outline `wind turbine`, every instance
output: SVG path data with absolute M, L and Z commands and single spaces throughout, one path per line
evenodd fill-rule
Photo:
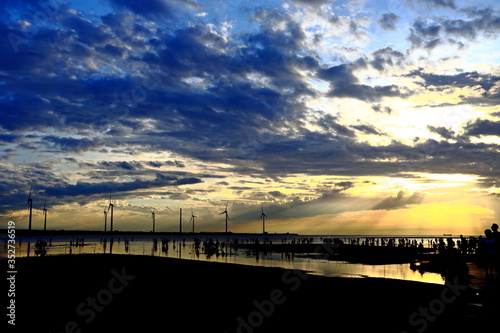
M 228 233 L 228 220 L 230 220 L 228 216 L 227 207 L 228 207 L 228 203 L 226 203 L 226 206 L 224 211 L 219 214 L 220 215 L 225 214 L 225 232 Z
M 29 195 L 27 202 L 27 203 L 29 206 L 29 224 L 28 229 L 31 230 L 32 222 L 32 203 L 33 201 L 31 197 L 32 191 L 32 186 L 30 186 L 30 190 Z
M 264 212 L 263 207 L 263 203 L 262 205 L 262 211 L 261 215 L 259 219 L 259 222 L 262 218 L 262 224 L 263 222 L 262 226 L 263 234 L 267 233 L 265 231 L 265 219 L 267 216 Z
M 106 233 L 107 229 L 107 213 L 108 213 L 106 209 L 107 208 L 105 205 L 104 212 L 104 230 Z
M 182 208 L 180 208 L 180 226 L 179 233 L 182 233 Z
M 111 194 L 110 196 L 110 200 L 108 208 L 108 212 L 111 211 L 110 222 L 110 231 L 112 234 L 113 230 L 113 225 L 114 209 L 114 205 L 111 200 Z
M 191 222 L 192 220 L 192 232 L 194 235 L 195 230 L 194 232 L 194 228 L 195 218 L 198 217 L 194 215 L 193 208 L 192 210 L 192 215 L 190 221 Z
M 153 211 L 151 211 L 152 215 L 153 229 L 152 233 L 153 232 L 154 234 L 155 230 L 155 212 Z
M 44 231 L 46 231 L 47 215 L 46 203 L 46 199 L 45 198 L 43 211 L 44 217 Z

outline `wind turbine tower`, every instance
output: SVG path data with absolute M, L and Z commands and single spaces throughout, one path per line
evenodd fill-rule
M 182 233 L 182 208 L 180 208 L 180 226 L 179 233 Z
M 190 221 L 191 222 L 192 220 L 192 232 L 194 235 L 195 229 L 194 227 L 195 219 L 197 216 L 194 215 L 193 208 L 192 210 L 192 215 Z
M 110 231 L 112 234 L 113 230 L 113 226 L 114 210 L 114 205 L 111 200 L 111 194 L 110 196 L 110 200 L 108 208 L 108 212 L 109 211 L 111 212 L 110 219 Z
M 259 219 L 259 222 L 262 218 L 262 226 L 263 234 L 266 234 L 265 227 L 265 220 L 267 216 L 264 212 L 263 207 L 263 203 L 262 206 L 262 211 L 261 215 Z
M 153 227 L 152 231 L 154 234 L 155 230 L 155 213 L 154 211 L 150 212 L 152 213 L 152 219 Z
M 33 201 L 31 197 L 32 191 L 32 187 L 30 187 L 29 197 L 28 198 L 27 203 L 29 207 L 29 224 L 28 229 L 31 230 L 32 224 L 32 203 Z
M 105 206 L 104 213 L 104 232 L 107 232 L 107 213 L 108 213 L 106 209 L 106 208 Z
M 228 203 L 226 203 L 226 206 L 224 211 L 219 214 L 220 215 L 225 214 L 225 232 L 228 233 L 228 220 L 230 220 L 228 216 L 227 207 L 228 207 Z
M 46 231 L 47 217 L 46 201 L 46 199 L 45 199 L 43 211 L 44 217 L 44 231 Z

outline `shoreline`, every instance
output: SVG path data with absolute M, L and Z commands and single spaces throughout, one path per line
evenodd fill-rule
M 17 327 L 42 332 L 63 332 L 67 324 L 76 331 L 89 332 L 109 331 L 132 332 L 137 327 L 143 331 L 160 327 L 181 328 L 186 331 L 235 332 L 317 331 L 323 329 L 333 330 L 337 327 L 354 327 L 354 333 L 375 329 L 386 332 L 415 331 L 419 326 L 408 320 L 412 314 L 419 311 L 419 307 L 439 298 L 446 286 L 407 281 L 376 278 L 345 278 L 310 275 L 298 270 L 144 256 L 97 254 L 90 255 L 54 256 L 30 258 L 18 258 L 17 303 Z M 426 332 L 438 331 L 450 327 L 462 328 L 468 325 L 475 328 L 482 323 L 467 316 L 467 300 L 472 289 L 466 288 L 433 323 L 429 322 Z M 94 299 L 100 300 L 103 304 L 86 304 Z
M 281 236 L 298 236 L 302 238 L 317 237 L 334 237 L 387 238 L 406 238 L 410 239 L 429 238 L 445 238 L 450 237 L 458 239 L 460 235 L 450 234 L 430 234 L 426 235 L 416 234 L 332 234 L 303 234 L 288 232 L 267 232 L 264 234 L 261 232 L 227 232 L 222 231 L 220 232 L 198 231 L 194 233 L 190 232 L 166 231 L 148 231 L 114 230 L 114 232 L 98 230 L 76 230 L 54 229 L 49 229 L 45 231 L 41 229 L 32 229 L 32 230 L 17 228 L 16 233 L 22 236 L 38 236 L 42 237 L 49 236 L 105 236 L 138 235 L 149 235 L 153 236 L 158 235 L 172 235 L 195 236 L 199 235 L 204 236 L 208 236 L 212 235 L 217 236 L 258 236 L 262 237 Z M 6 235 L 9 229 L 0 229 L 0 235 Z M 463 235 L 466 237 L 478 235 L 473 235 Z

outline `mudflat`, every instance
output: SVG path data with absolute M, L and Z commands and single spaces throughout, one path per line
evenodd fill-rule
M 464 332 L 477 328 L 484 322 L 482 317 L 471 312 L 468 305 L 473 290 L 457 281 L 449 281 L 444 285 L 438 285 L 387 279 L 363 278 L 338 278 L 310 275 L 302 271 L 219 263 L 130 255 L 74 255 L 28 258 L 19 258 L 16 291 L 16 331 L 28 332 L 229 332 L 247 333 L 258 332 L 387 332 Z

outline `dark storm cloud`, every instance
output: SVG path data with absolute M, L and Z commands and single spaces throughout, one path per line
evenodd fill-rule
M 444 127 L 437 127 L 428 125 L 427 128 L 431 132 L 439 134 L 442 137 L 446 139 L 453 139 L 455 135 L 456 134 L 452 131 Z
M 330 133 L 323 134 L 304 132 L 302 137 L 293 139 L 276 138 L 272 145 L 267 146 L 258 154 L 266 175 L 291 174 L 297 174 L 305 171 L 309 174 L 324 175 L 347 175 L 351 176 L 384 175 L 418 172 L 443 173 L 468 173 L 486 176 L 493 175 L 500 166 L 500 155 L 497 151 L 498 145 L 492 144 L 474 143 L 455 137 L 458 141 L 454 143 L 443 141 L 427 140 L 416 144 L 412 146 L 393 141 L 391 144 L 383 146 L 371 146 L 367 144 L 357 142 L 347 137 L 334 136 Z M 279 155 L 279 159 L 272 158 Z
M 500 136 L 500 121 L 496 122 L 484 119 L 478 119 L 474 121 L 467 123 L 464 129 L 466 135 L 472 136 L 491 135 L 496 136 Z
M 200 183 L 203 180 L 196 178 L 178 178 L 164 175 L 157 173 L 155 180 L 149 180 L 135 179 L 134 181 L 124 182 L 104 182 L 94 183 L 78 182 L 74 185 L 70 184 L 53 188 L 49 187 L 45 188 L 44 192 L 49 196 L 59 197 L 71 197 L 83 195 L 89 195 L 104 194 L 112 192 L 128 192 L 137 190 L 155 188 L 169 186 L 175 186 Z
M 418 77 L 424 80 L 424 83 L 418 82 L 415 83 L 420 84 L 429 89 L 432 89 L 428 86 L 431 86 L 438 89 L 445 88 L 453 89 L 459 87 L 480 87 L 485 91 L 478 97 L 464 97 L 464 101 L 472 103 L 477 103 L 498 104 L 498 100 L 500 99 L 500 93 L 497 87 L 500 80 L 500 77 L 490 74 L 481 74 L 477 72 L 464 72 L 453 75 L 445 75 L 426 73 L 421 70 L 417 70 L 405 75 L 409 77 Z
M 47 200 L 48 207 L 65 203 L 72 203 L 76 201 L 80 204 L 84 204 L 112 193 L 115 198 L 124 198 L 150 195 L 155 194 L 165 194 L 165 188 L 174 189 L 184 185 L 193 185 L 203 182 L 202 178 L 191 174 L 180 172 L 179 173 L 165 171 L 159 172 L 143 167 L 148 164 L 144 162 L 124 161 L 111 162 L 107 161 L 92 163 L 80 161 L 73 158 L 67 158 L 62 161 L 51 163 L 28 163 L 19 168 L 5 164 L 0 164 L 0 213 L 13 209 L 24 209 L 30 187 L 33 186 L 34 208 L 38 207 L 43 200 Z M 73 184 L 56 170 L 67 165 L 79 166 L 79 174 L 83 179 Z M 169 161 L 165 161 L 163 165 L 170 165 Z
M 355 63 L 339 65 L 324 69 L 319 70 L 318 75 L 321 79 L 330 82 L 330 90 L 328 95 L 334 97 L 349 97 L 371 102 L 378 101 L 383 97 L 407 97 L 410 93 L 401 89 L 397 85 L 378 86 L 380 85 L 371 86 L 360 83 L 357 77 L 353 73 L 353 69 L 361 67 L 365 67 L 368 65 L 362 58 Z
M 399 16 L 391 12 L 387 13 L 383 13 L 378 22 L 383 29 L 386 30 L 395 30 L 396 28 L 396 23 L 400 20 Z

